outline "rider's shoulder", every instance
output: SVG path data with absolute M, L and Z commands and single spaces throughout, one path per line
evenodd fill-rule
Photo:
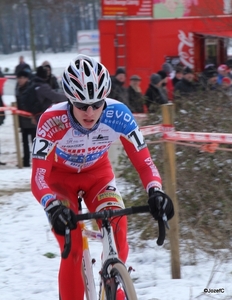
M 68 101 L 63 101 L 65 102 L 60 102 L 56 104 L 54 104 L 47 109 L 48 112 L 52 112 L 56 113 L 54 112 L 62 110 L 67 110 L 68 108 Z
M 45 111 L 43 113 L 40 118 L 39 122 L 39 126 L 40 125 L 44 123 L 49 123 L 51 119 L 59 118 L 63 118 L 64 120 L 68 119 L 67 112 L 67 102 L 60 102 L 62 103 L 55 104 L 51 106 Z
M 106 112 L 107 110 L 112 111 L 122 111 L 127 113 L 131 113 L 131 112 L 127 106 L 123 103 L 117 100 L 110 98 L 106 98 L 106 102 L 107 106 L 106 107 Z

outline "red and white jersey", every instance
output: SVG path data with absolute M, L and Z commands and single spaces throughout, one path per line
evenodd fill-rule
M 64 102 L 54 105 L 45 111 L 41 117 L 38 124 L 36 137 L 34 141 L 32 153 L 33 157 L 32 178 L 32 191 L 34 195 L 41 204 L 45 206 L 46 202 L 54 196 L 46 181 L 52 169 L 58 169 L 68 173 L 95 172 L 103 165 L 104 160 L 108 160 L 107 152 L 111 144 L 116 140 L 120 139 L 129 158 L 139 174 L 145 189 L 148 191 L 150 187 L 156 186 L 161 188 L 161 179 L 158 171 L 151 158 L 142 134 L 130 110 L 122 103 L 112 99 L 106 98 L 106 106 L 99 120 L 92 130 L 88 130 L 84 129 L 73 119 L 68 102 Z

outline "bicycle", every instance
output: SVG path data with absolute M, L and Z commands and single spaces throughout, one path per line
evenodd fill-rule
M 118 290 L 123 291 L 126 300 L 137 300 L 135 289 L 130 274 L 131 270 L 127 270 L 125 264 L 119 259 L 117 251 L 110 219 L 116 217 L 134 214 L 150 212 L 148 205 L 140 206 L 135 206 L 128 208 L 115 210 L 107 209 L 98 212 L 90 213 L 82 213 L 82 204 L 83 196 L 78 195 L 79 212 L 76 216 L 75 221 L 81 226 L 83 243 L 82 273 L 84 281 L 86 300 L 117 300 Z M 94 277 L 92 268 L 94 261 L 91 260 L 89 247 L 88 238 L 96 239 L 102 241 L 103 246 L 102 261 L 102 266 L 99 273 L 101 278 L 100 284 L 99 295 L 97 295 Z M 169 228 L 165 213 L 162 219 L 158 221 L 159 229 L 159 235 L 157 241 L 157 245 L 162 245 L 165 238 L 165 226 Z M 65 243 L 62 255 L 64 259 L 68 257 L 71 247 L 70 229 L 67 227 L 65 230 Z M 90 230 L 86 228 L 84 221 L 89 220 L 98 220 L 102 220 L 102 226 L 100 231 Z

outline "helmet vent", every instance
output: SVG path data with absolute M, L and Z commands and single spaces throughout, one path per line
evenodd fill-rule
M 67 71 L 72 75 L 75 77 L 78 75 L 76 74 L 75 74 L 71 66 L 69 66 Z
M 63 79 L 64 77 L 65 82 L 68 82 L 67 77 L 64 71 L 63 75 Z
M 91 66 L 92 68 L 93 66 L 92 61 L 90 60 L 85 59 Z
M 100 79 L 99 81 L 98 88 L 100 88 L 104 80 L 105 76 L 105 74 L 103 74 Z
M 80 67 L 80 60 L 76 60 L 75 63 L 75 64 L 78 70 Z
M 76 91 L 77 93 L 82 100 L 85 100 L 85 96 L 77 90 Z
M 94 92 L 93 83 L 92 82 L 88 82 L 87 85 L 88 92 L 89 96 L 89 99 L 93 99 L 94 97 Z
M 78 88 L 83 91 L 83 89 L 81 85 L 75 80 L 75 79 L 71 78 L 70 79 L 74 85 Z
M 102 67 L 99 63 L 98 66 L 97 75 L 99 76 L 100 73 L 102 69 Z
M 73 95 L 70 91 L 68 87 L 67 88 L 66 84 L 63 84 L 63 86 L 65 90 L 66 93 L 72 97 L 73 97 Z
M 87 62 L 83 62 L 84 70 L 84 71 L 86 75 L 86 76 L 90 76 L 90 72 L 89 67 L 86 63 Z
M 100 99 L 102 99 L 102 95 L 104 90 L 104 86 L 99 93 L 97 98 Z

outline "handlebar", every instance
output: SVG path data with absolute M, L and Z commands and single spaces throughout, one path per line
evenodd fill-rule
M 142 213 L 146 213 L 150 212 L 149 207 L 148 205 L 145 205 L 141 206 L 133 206 L 128 208 L 116 210 L 108 209 L 97 212 L 80 214 L 75 215 L 75 222 L 96 219 L 94 220 L 100 219 L 105 220 L 103 219 L 108 219 L 113 217 L 129 215 Z M 168 224 L 164 217 L 163 218 L 158 220 L 158 224 L 159 232 L 157 241 L 157 245 L 162 246 L 165 238 L 166 233 L 165 226 L 169 229 Z M 65 234 L 65 242 L 64 249 L 62 253 L 62 258 L 67 258 L 69 254 L 71 247 L 71 235 L 70 230 L 66 227 Z

